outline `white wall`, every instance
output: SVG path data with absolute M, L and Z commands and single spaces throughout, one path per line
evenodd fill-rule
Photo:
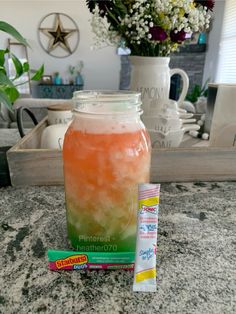
M 216 0 L 214 10 L 214 18 L 211 31 L 210 30 L 209 36 L 206 55 L 204 71 L 203 80 L 203 85 L 205 82 L 209 77 L 211 82 L 215 82 L 216 76 L 217 62 L 218 64 L 219 48 L 220 40 L 222 28 L 223 16 L 224 12 L 225 0 Z
M 50 75 L 57 71 L 64 77 L 68 76 L 68 69 L 69 65 L 77 65 L 79 60 L 84 60 L 84 66 L 83 73 L 85 81 L 85 89 L 118 89 L 119 85 L 120 65 L 120 58 L 116 55 L 116 51 L 114 47 L 109 47 L 98 50 L 90 50 L 94 43 L 93 38 L 94 36 L 92 32 L 89 20 L 91 15 L 85 4 L 85 0 L 65 1 L 38 1 L 34 0 L 24 1 L 4 1 L 0 0 L 0 19 L 12 24 L 30 43 L 32 49 L 28 49 L 29 59 L 32 68 L 37 69 L 43 62 L 45 66 L 45 73 Z M 65 13 L 71 17 L 78 25 L 80 32 L 80 40 L 78 48 L 73 54 L 68 57 L 61 59 L 53 57 L 46 53 L 40 46 L 37 36 L 37 29 L 42 18 L 46 15 L 54 12 Z M 0 48 L 7 46 L 7 36 L 0 32 Z

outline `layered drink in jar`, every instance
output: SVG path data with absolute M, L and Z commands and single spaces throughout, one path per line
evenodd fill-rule
M 149 182 L 150 162 L 150 140 L 147 132 L 140 118 L 140 94 L 132 92 L 82 92 L 74 93 L 74 101 L 75 105 L 74 118 L 65 136 L 63 150 L 65 188 L 67 216 L 68 237 L 73 247 L 79 251 L 99 251 L 110 252 L 135 251 L 135 242 L 136 236 L 138 183 Z

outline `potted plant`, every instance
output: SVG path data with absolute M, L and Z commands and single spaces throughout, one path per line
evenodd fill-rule
M 193 87 L 191 91 L 191 92 L 188 93 L 185 99 L 193 104 L 194 104 L 195 108 L 197 114 L 202 114 L 206 113 L 207 100 L 208 90 L 208 84 L 210 80 L 209 78 L 202 87 L 196 83 Z
M 84 64 L 83 61 L 79 61 L 79 63 L 77 69 L 77 74 L 75 80 L 76 85 L 83 85 L 84 83 L 83 78 L 81 74 L 81 72 L 83 68 Z
M 12 104 L 20 95 L 17 89 L 17 84 L 14 82 L 19 78 L 25 73 L 30 71 L 30 67 L 28 62 L 23 63 L 13 54 L 7 49 L 0 49 L 0 101 L 3 105 L 7 106 L 10 111 L 12 111 Z M 20 43 L 24 45 L 29 46 L 25 38 L 23 38 L 21 34 L 12 26 L 4 21 L 0 21 L 0 31 L 4 32 L 10 35 L 16 39 Z M 15 77 L 11 79 L 8 75 L 5 60 L 5 56 L 9 54 L 11 56 L 15 69 Z M 42 65 L 30 79 L 36 81 L 40 79 L 42 75 L 44 70 L 44 66 Z
M 83 79 L 81 73 L 82 70 L 84 65 L 83 61 L 79 61 L 78 65 L 76 66 L 74 66 L 70 65 L 68 69 L 68 70 L 70 74 L 69 84 L 73 85 L 74 84 L 79 85 L 83 85 Z
M 17 79 L 18 79 L 26 73 L 30 71 L 30 67 L 28 62 L 23 63 L 8 49 L 4 49 L 0 48 L 0 105 L 6 106 L 10 111 L 13 111 L 12 106 L 14 102 L 20 95 L 17 89 L 17 85 L 24 83 L 16 83 Z M 10 147 L 0 147 L 0 186 L 5 186 L 10 184 L 9 172 L 8 167 L 6 156 L 6 152 Z M 26 46 L 29 46 L 25 38 L 11 25 L 4 21 L 0 21 L 0 31 L 4 32 L 15 38 L 18 42 Z M 14 78 L 9 77 L 7 70 L 6 63 L 6 57 L 8 54 L 11 57 L 14 65 L 15 70 L 15 74 Z M 30 79 L 35 81 L 40 79 L 42 75 L 44 70 L 43 64 L 34 74 Z
M 69 80 L 69 84 L 72 85 L 74 84 L 74 77 L 76 69 L 76 67 L 71 65 L 69 65 L 68 71 L 70 75 Z

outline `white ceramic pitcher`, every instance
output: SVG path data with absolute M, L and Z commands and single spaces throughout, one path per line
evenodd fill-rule
M 187 74 L 183 70 L 176 68 L 171 70 L 169 67 L 170 57 L 150 57 L 130 56 L 130 60 L 132 65 L 131 80 L 130 89 L 135 90 L 141 92 L 142 98 L 142 107 L 144 111 L 144 116 L 148 116 L 154 114 L 163 101 L 169 100 L 170 84 L 170 79 L 173 74 L 178 74 L 182 77 L 183 81 L 183 86 L 181 94 L 178 101 L 179 106 L 184 100 L 186 96 L 188 90 L 189 84 L 189 80 Z

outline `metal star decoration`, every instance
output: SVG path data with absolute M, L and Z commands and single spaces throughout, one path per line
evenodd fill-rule
M 59 13 L 55 13 L 54 26 L 53 28 L 40 28 L 38 29 L 50 38 L 48 45 L 48 49 L 47 49 L 49 53 L 57 47 L 59 46 L 71 54 L 72 53 L 71 49 L 67 40 L 73 33 L 77 31 L 77 29 L 67 29 L 63 28 L 62 22 L 61 22 Z

